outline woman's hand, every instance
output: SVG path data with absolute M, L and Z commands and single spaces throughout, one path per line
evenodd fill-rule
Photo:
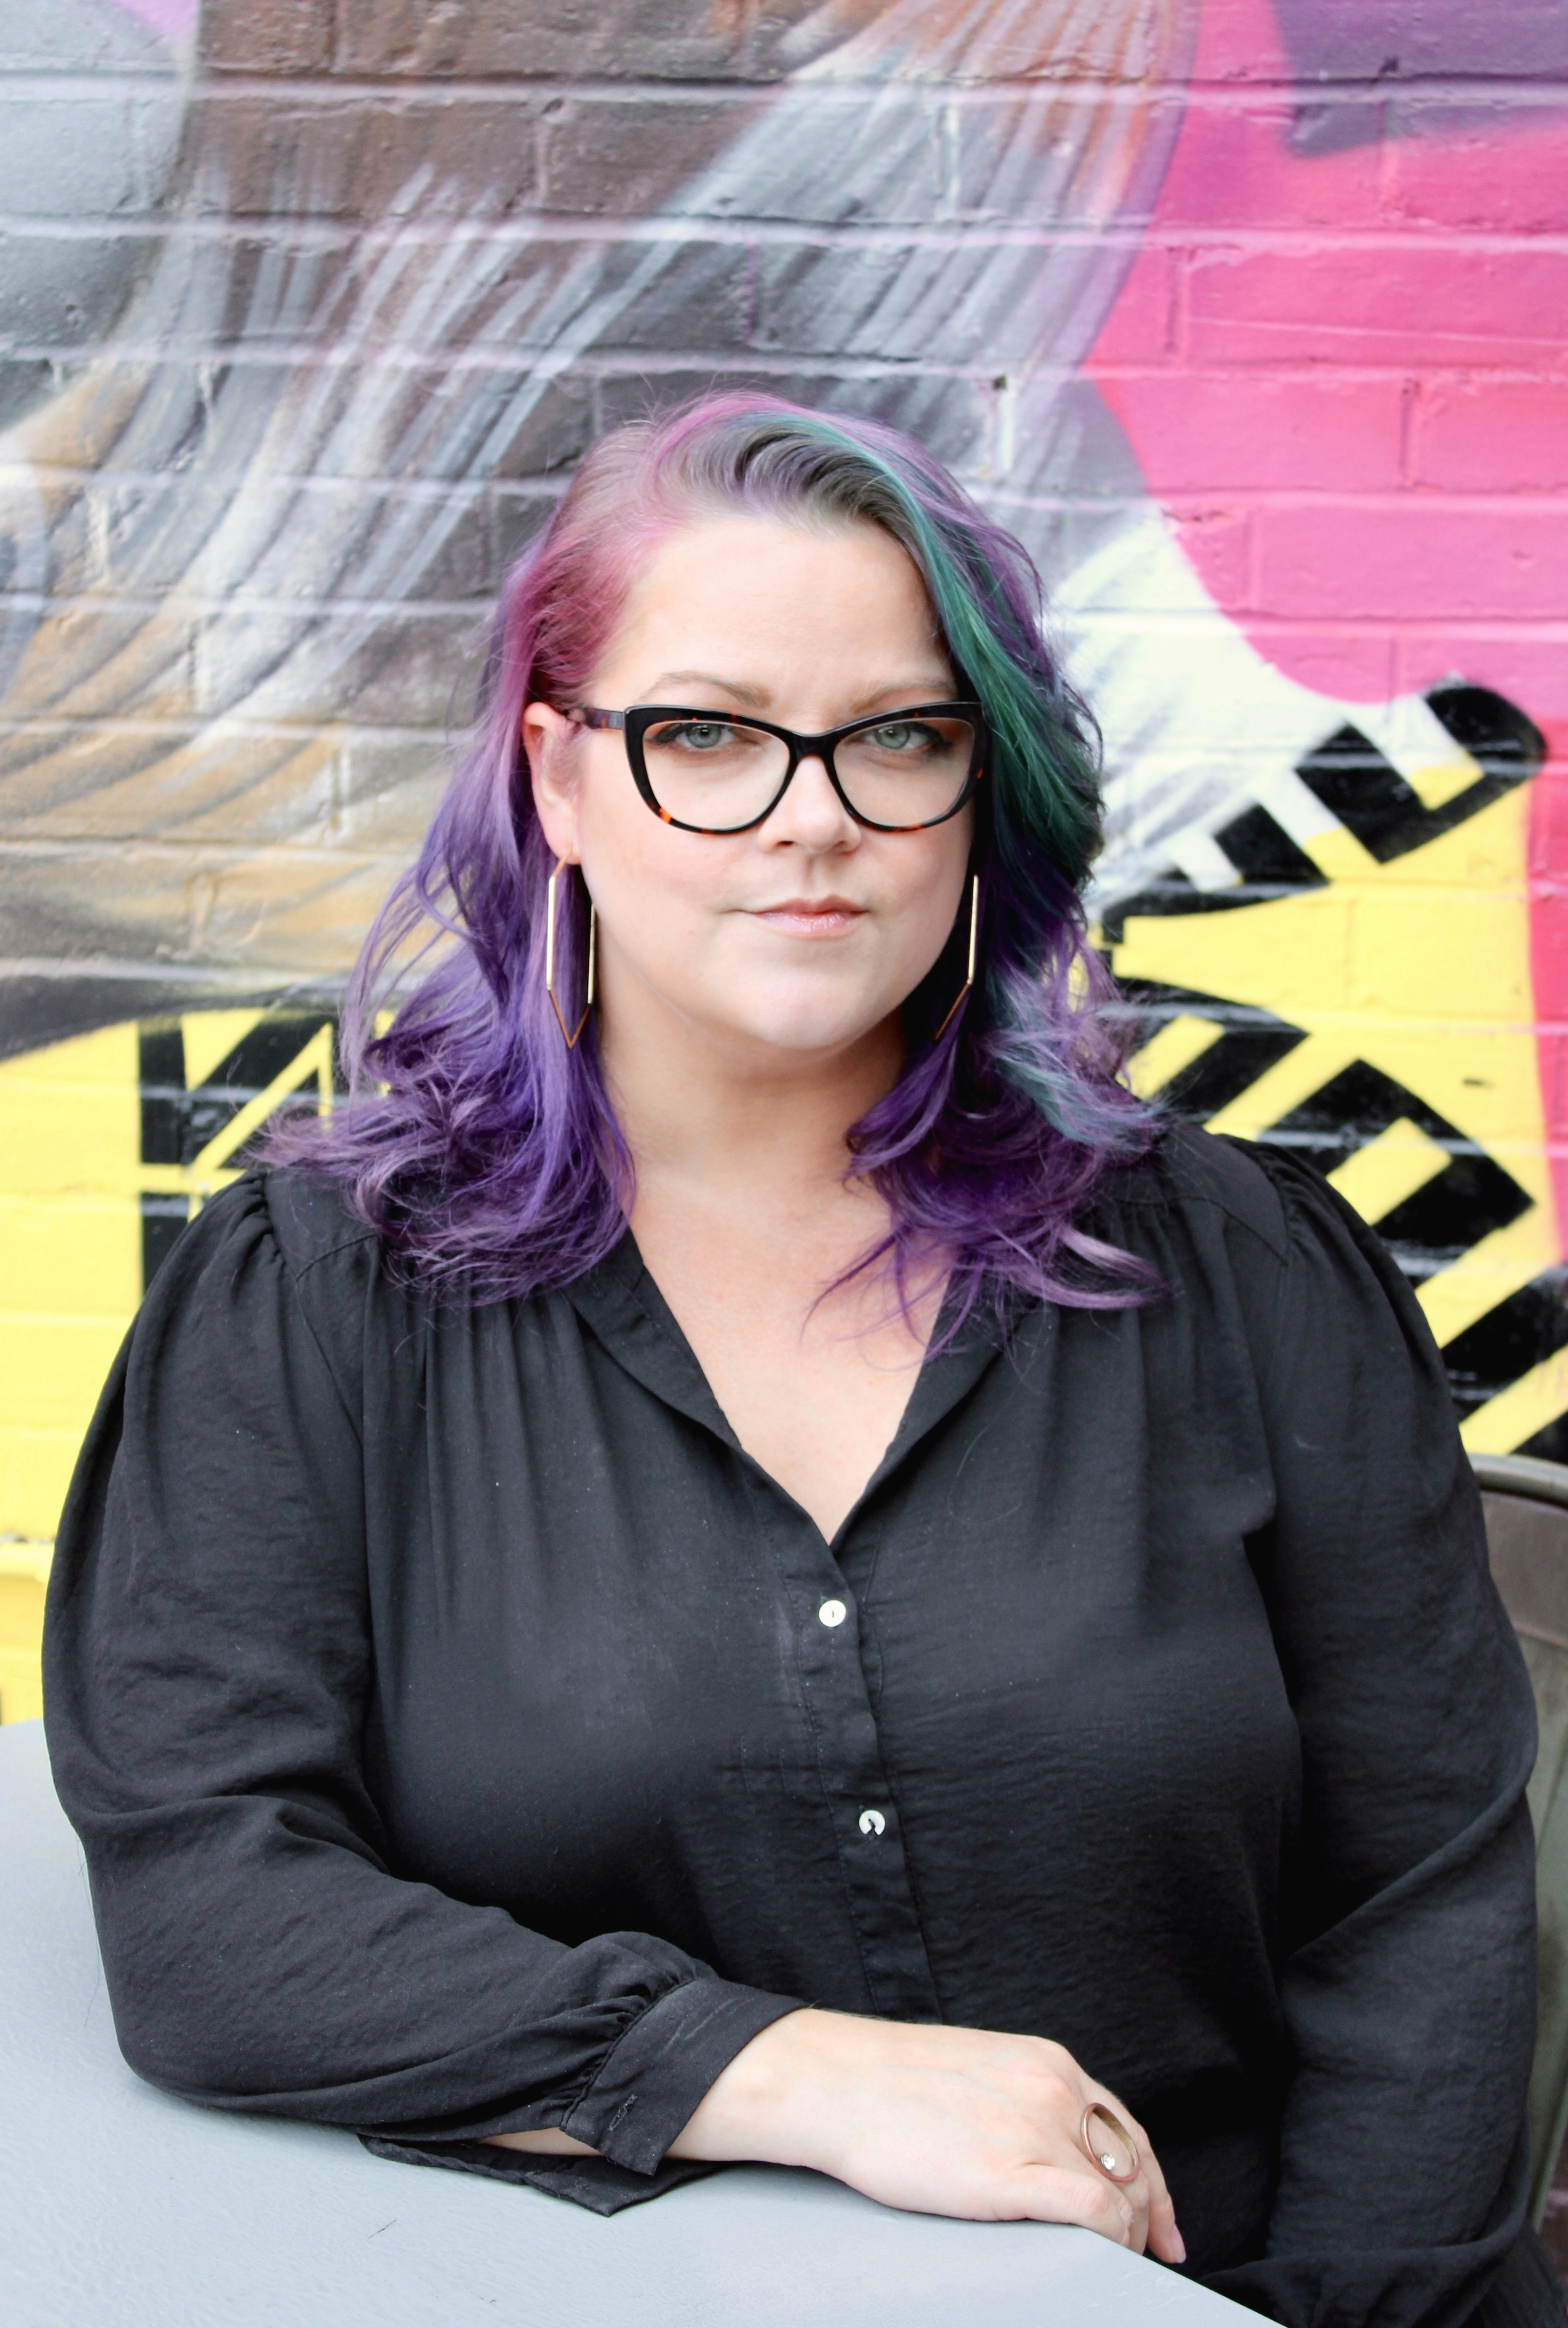
M 805 2165 L 826 2173 L 889 2206 L 975 2220 L 1029 2219 L 1083 2226 L 1133 2249 L 1179 2264 L 1186 2258 L 1169 2194 L 1146 2136 L 1120 2101 L 1085 2073 L 1067 2050 L 1048 2041 L 964 2028 L 882 2022 L 807 2008 L 786 2016 L 760 2033 L 724 2070 L 674 2145 L 670 2155 L 712 2161 L 750 2159 Z M 1115 2184 L 1093 2163 L 1079 2142 L 1085 2110 L 1104 2104 L 1135 2136 L 1142 2162 L 1135 2180 Z

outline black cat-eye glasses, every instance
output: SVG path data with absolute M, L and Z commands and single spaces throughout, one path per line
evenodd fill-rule
M 751 716 L 699 708 L 639 705 L 620 712 L 578 705 L 565 715 L 580 727 L 621 731 L 631 774 L 647 805 L 666 822 L 681 830 L 713 835 L 742 832 L 765 821 L 780 802 L 803 759 L 820 758 L 843 807 L 862 825 L 882 831 L 915 831 L 942 823 L 966 805 L 984 774 L 987 737 L 981 708 L 975 702 L 940 702 L 882 712 L 817 735 L 803 735 Z

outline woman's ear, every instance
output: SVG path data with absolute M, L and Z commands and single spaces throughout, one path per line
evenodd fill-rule
M 521 739 L 529 769 L 536 812 L 546 841 L 556 859 L 567 863 L 579 863 L 576 770 L 574 765 L 578 733 L 562 713 L 547 704 L 537 702 L 527 707 L 521 720 Z

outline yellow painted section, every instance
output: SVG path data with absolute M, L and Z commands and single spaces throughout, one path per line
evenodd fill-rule
M 216 1010 L 185 1015 L 181 1021 L 188 1088 L 194 1089 L 205 1084 L 213 1070 L 259 1021 L 264 1013 L 253 1009 L 241 1010 Z
M 316 1082 L 318 1104 L 327 1113 L 332 1105 L 332 1039 L 331 1027 L 323 1026 L 269 1084 L 233 1117 L 200 1152 L 190 1168 L 163 1168 L 175 1174 L 174 1185 L 203 1197 L 238 1177 L 238 1170 L 229 1167 L 229 1161 L 263 1125 L 282 1102 L 309 1079 Z
M 1368 874 L 1377 875 L 1377 862 L 1348 829 L 1335 824 L 1301 841 L 1300 845 L 1322 875 L 1330 881 L 1351 882 Z
M 1268 1011 L 1305 1030 L 1305 1038 L 1219 1114 L 1209 1128 L 1250 1138 L 1271 1127 L 1357 1058 L 1395 1079 L 1496 1159 L 1532 1198 L 1528 1211 L 1427 1281 L 1417 1296 L 1440 1344 L 1445 1344 L 1560 1258 L 1538 1078 L 1528 953 L 1526 856 L 1528 787 L 1519 785 L 1446 835 L 1382 866 L 1342 827 L 1302 843 L 1329 880 L 1324 887 L 1246 907 L 1181 916 L 1129 917 L 1113 960 L 1117 975 L 1160 981 Z M 1568 1374 L 1554 1359 L 1479 1409 L 1466 1426 L 1467 1443 L 1495 1452 L 1515 1448 L 1568 1408 Z M 1370 1220 L 1393 1209 L 1394 1149 L 1380 1159 L 1365 1151 L 1335 1178 Z M 1412 1170 L 1421 1151 L 1405 1149 Z
M 140 1126 L 135 1026 L 106 1029 L 0 1064 L 0 1540 L 51 1538 L 78 1447 L 117 1349 L 141 1295 L 141 1234 L 138 1203 Z
M 1209 1128 L 1217 1132 L 1241 1139 L 1254 1139 L 1298 1106 L 1353 1062 L 1357 1055 L 1353 1046 L 1341 1036 L 1334 1039 L 1310 1037 L 1295 1046 L 1232 1102 L 1209 1120 Z
M 40 1713 L 39 1645 L 51 1542 L 80 1441 L 142 1291 L 142 1231 L 139 1199 L 144 1193 L 186 1196 L 192 1208 L 237 1177 L 234 1155 L 286 1094 L 311 1082 L 323 1110 L 332 1103 L 331 1035 L 325 1028 L 306 1043 L 270 1086 L 226 1123 L 189 1168 L 140 1162 L 139 1028 L 126 1023 L 0 1063 L 0 1722 L 28 1718 Z M 187 1088 L 201 1086 L 265 1014 L 254 1009 L 188 1014 L 182 1020 Z
M 1127 1075 L 1133 1090 L 1145 1098 L 1165 1086 L 1223 1037 L 1224 1028 L 1213 1020 L 1188 1013 L 1172 1018 L 1127 1062 Z
M 33 1718 L 42 1710 L 38 1653 L 50 1544 L 83 1432 L 141 1292 L 137 1028 L 126 1024 L 0 1063 L 0 1722 Z
M 1511 1224 L 1476 1243 L 1450 1267 L 1426 1281 L 1416 1296 L 1438 1344 L 1445 1347 L 1489 1311 L 1517 1291 L 1560 1257 L 1550 1206 L 1535 1205 Z M 1529 1432 L 1511 1442 L 1516 1448 Z
M 1470 1453 L 1507 1453 L 1514 1450 L 1568 1409 L 1568 1349 L 1555 1353 L 1474 1412 L 1461 1427 L 1461 1438 Z
M 44 1586 L 33 1579 L 0 1574 L 0 1723 L 37 1719 L 43 1710 L 39 1652 L 42 1626 Z
M 1330 1184 L 1369 1224 L 1377 1222 L 1447 1168 L 1450 1160 L 1448 1150 L 1406 1118 L 1400 1118 L 1352 1155 L 1346 1163 L 1329 1176 Z
M 1479 764 L 1468 755 L 1405 772 L 1405 779 L 1427 810 L 1435 811 L 1470 787 L 1482 773 Z
M 38 1646 L 42 1632 L 44 1596 L 51 1563 L 51 1546 L 47 1543 L 0 1542 L 0 1723 L 29 1720 L 40 1716 L 42 1711 Z
M 0 1581 L 21 1580 L 42 1587 L 47 1585 L 51 1569 L 54 1547 L 51 1541 L 32 1541 L 12 1538 L 0 1544 Z

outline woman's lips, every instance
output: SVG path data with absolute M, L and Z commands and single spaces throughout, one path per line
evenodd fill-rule
M 770 907 L 752 909 L 753 917 L 783 933 L 810 936 L 826 937 L 843 934 L 863 916 L 864 909 L 843 898 L 787 900 Z

